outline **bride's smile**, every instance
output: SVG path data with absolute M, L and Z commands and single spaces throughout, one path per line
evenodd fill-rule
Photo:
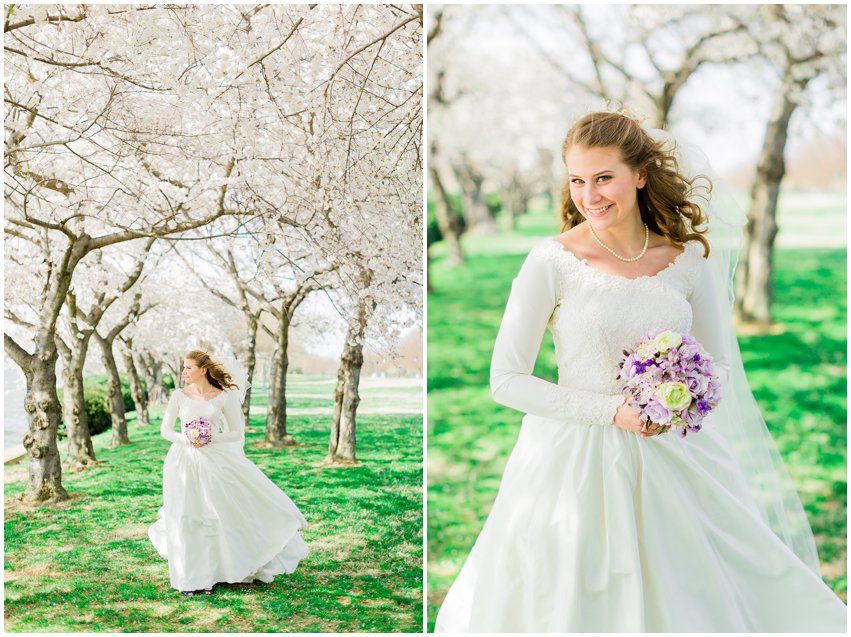
M 596 208 L 592 208 L 585 205 L 585 209 L 589 216 L 594 217 L 598 217 L 603 215 L 613 204 L 608 204 L 601 207 Z
M 845 632 L 846 606 L 821 579 L 813 534 L 748 386 L 732 323 L 731 287 L 742 225 L 719 217 L 719 206 L 691 198 L 691 185 L 700 175 L 680 172 L 676 144 L 658 140 L 637 121 L 621 113 L 596 112 L 577 120 L 561 148 L 570 175 L 561 190 L 562 233 L 534 246 L 514 279 L 491 356 L 490 387 L 495 402 L 525 414 L 485 525 L 442 604 L 435 623 L 435 633 L 524 632 Z M 551 332 L 557 379 L 534 375 L 546 329 Z M 698 394 L 697 365 L 712 361 L 713 409 Z M 627 359 L 627 374 L 641 375 L 654 363 L 640 387 L 620 374 Z M 679 349 L 688 339 L 694 350 Z
M 569 172 L 570 196 L 577 208 L 586 219 L 593 224 L 596 231 L 605 233 L 616 228 L 626 243 L 634 238 L 637 243 L 644 239 L 636 193 L 647 181 L 640 171 L 633 170 L 622 161 L 619 149 L 612 147 L 601 147 L 587 148 L 577 145 L 570 148 L 565 157 Z

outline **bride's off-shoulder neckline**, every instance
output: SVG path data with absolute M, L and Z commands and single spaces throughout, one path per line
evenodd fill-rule
M 214 400 L 226 392 L 221 391 L 211 398 L 209 399 L 205 399 L 193 398 L 187 395 L 183 390 L 183 387 L 179 390 L 182 395 L 189 400 L 192 400 L 198 402 L 210 402 Z
M 664 273 L 674 268 L 683 258 L 688 253 L 689 247 L 695 243 L 691 242 L 686 243 L 682 251 L 672 260 L 654 274 L 646 275 L 642 275 L 635 277 L 628 277 L 603 271 L 589 264 L 587 259 L 578 257 L 553 236 L 547 241 L 559 250 L 557 251 L 566 256 L 575 263 L 587 269 L 593 274 L 612 279 L 622 281 L 632 281 L 649 280 L 658 278 Z

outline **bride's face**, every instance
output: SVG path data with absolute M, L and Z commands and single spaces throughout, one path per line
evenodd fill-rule
M 184 359 L 182 375 L 186 384 L 193 384 L 204 378 L 207 371 L 201 368 L 191 359 Z
M 646 180 L 642 174 L 632 169 L 621 160 L 620 151 L 614 147 L 601 147 L 587 148 L 573 145 L 568 151 L 565 157 L 569 175 L 571 199 L 579 211 L 593 226 L 595 230 L 605 230 L 625 222 L 634 223 L 634 216 L 640 219 L 640 212 L 637 200 L 637 190 L 645 185 Z

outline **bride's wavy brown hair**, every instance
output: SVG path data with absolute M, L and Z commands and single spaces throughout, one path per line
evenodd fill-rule
M 232 382 L 233 379 L 229 373 L 225 371 L 221 364 L 215 361 L 205 352 L 201 350 L 192 350 L 185 355 L 184 359 L 190 359 L 196 363 L 198 367 L 207 370 L 207 378 L 213 387 L 223 390 L 227 389 L 238 388 L 236 384 Z
M 562 148 L 562 157 L 565 162 L 567 153 L 572 146 L 579 146 L 585 148 L 611 147 L 619 150 L 622 161 L 632 169 L 646 173 L 646 185 L 637 191 L 637 199 L 642 219 L 650 230 L 666 237 L 678 247 L 691 240 L 699 241 L 704 247 L 704 256 L 709 256 L 709 241 L 705 237 L 707 219 L 702 209 L 694 200 L 698 188 L 706 190 L 698 196 L 707 200 L 712 188 L 711 180 L 703 174 L 689 179 L 680 172 L 674 148 L 666 148 L 664 142 L 653 139 L 636 120 L 620 112 L 590 112 L 574 123 L 567 135 Z M 561 217 L 564 231 L 573 228 L 585 220 L 570 197 L 570 177 L 567 176 L 561 191 Z M 699 180 L 706 181 L 705 185 L 694 186 Z

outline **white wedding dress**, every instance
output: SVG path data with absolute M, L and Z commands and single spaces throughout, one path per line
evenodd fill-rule
M 644 438 L 613 425 L 613 418 L 624 397 L 616 377 L 622 352 L 652 328 L 690 332 L 713 356 L 723 384 L 728 365 L 715 328 L 720 322 L 701 245 L 693 242 L 659 274 L 631 279 L 599 271 L 549 239 L 534 247 L 514 282 L 493 352 L 491 386 L 495 401 L 526 413 L 519 436 L 507 463 L 496 500 L 483 529 L 438 613 L 435 632 L 846 632 L 846 605 L 765 524 L 724 438 L 714 431 L 710 414 L 701 431 L 682 438 L 673 433 Z M 558 385 L 531 375 L 546 326 L 552 331 L 559 374 Z
M 158 519 L 149 529 L 149 538 L 160 555 L 168 560 L 171 587 L 184 591 L 208 589 L 217 583 L 249 583 L 255 580 L 271 582 L 276 575 L 293 572 L 300 561 L 308 555 L 308 548 L 298 531 L 308 525 L 293 501 L 244 455 L 244 420 L 237 391 L 225 391 L 207 401 L 190 398 L 177 388 L 170 399 L 162 421 L 161 435 L 172 443 L 163 465 L 163 506 L 158 513 Z M 175 432 L 174 427 L 178 415 L 182 424 L 202 416 L 219 429 L 207 446 L 196 448 L 188 444 L 184 434 Z

